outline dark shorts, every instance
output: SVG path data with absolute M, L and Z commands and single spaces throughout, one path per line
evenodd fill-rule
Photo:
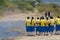
M 54 30 L 54 26 L 52 25 L 51 27 L 50 25 L 48 31 L 51 32 L 55 31 Z
M 40 30 L 41 32 L 45 32 L 45 26 L 41 26 Z
M 36 31 L 41 32 L 41 27 L 40 26 L 36 26 Z
M 56 25 L 56 31 L 60 31 L 60 25 Z
M 49 31 L 49 26 L 47 27 L 46 25 L 45 28 L 45 32 L 48 32 Z
M 35 27 L 33 26 L 26 26 L 26 32 L 34 32 L 35 31 Z

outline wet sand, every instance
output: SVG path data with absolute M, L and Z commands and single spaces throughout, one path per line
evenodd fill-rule
M 35 35 L 37 36 L 20 36 L 8 38 L 3 38 L 0 40 L 60 40 L 60 35 L 56 35 L 50 36 L 39 36 Z

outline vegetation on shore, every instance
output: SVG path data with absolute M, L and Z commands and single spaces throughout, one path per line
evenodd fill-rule
M 56 4 L 52 3 L 45 3 L 41 1 L 43 0 L 0 0 L 0 14 L 1 16 L 5 14 L 4 13 L 3 14 L 4 10 L 8 9 L 6 10 L 11 10 L 18 9 L 24 11 L 31 11 L 38 10 L 38 12 L 44 12 L 49 11 L 53 13 L 55 13 L 59 15 L 60 13 L 60 6 Z

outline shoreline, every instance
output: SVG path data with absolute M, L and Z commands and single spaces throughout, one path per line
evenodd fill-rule
M 18 20 L 25 21 L 28 16 L 31 18 L 32 17 L 34 17 L 36 20 L 36 17 L 39 17 L 44 16 L 44 11 L 43 13 L 39 14 L 41 13 L 36 14 L 38 13 L 31 13 L 27 14 L 27 13 L 22 14 L 24 13 L 19 14 L 7 15 L 0 17 L 0 21 L 17 21 Z M 54 18 L 55 18 L 55 17 L 54 16 Z
M 59 36 L 60 38 L 60 35 L 56 35 L 50 36 L 39 36 L 35 35 L 37 36 L 19 36 L 6 38 L 2 38 L 2 39 L 7 40 L 60 40 Z

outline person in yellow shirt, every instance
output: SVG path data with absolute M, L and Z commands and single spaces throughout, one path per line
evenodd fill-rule
M 33 16 L 31 19 L 31 32 L 34 32 L 35 30 L 35 20 Z
M 52 16 L 51 16 L 49 20 L 50 22 L 49 27 L 49 31 L 50 35 L 52 35 L 54 31 L 54 20 Z
M 44 17 L 41 17 L 40 23 L 41 27 L 40 29 L 44 36 L 45 28 L 45 21 Z
M 30 17 L 27 17 L 26 22 L 26 30 L 27 32 L 31 32 L 31 22 Z
M 59 31 L 60 31 L 60 17 L 58 16 L 57 15 L 56 22 L 56 32 Z
M 46 31 L 48 36 L 49 25 L 50 23 L 48 16 L 45 21 L 45 33 Z
M 36 22 L 36 36 L 38 31 L 40 34 L 40 21 L 39 17 L 37 17 Z

